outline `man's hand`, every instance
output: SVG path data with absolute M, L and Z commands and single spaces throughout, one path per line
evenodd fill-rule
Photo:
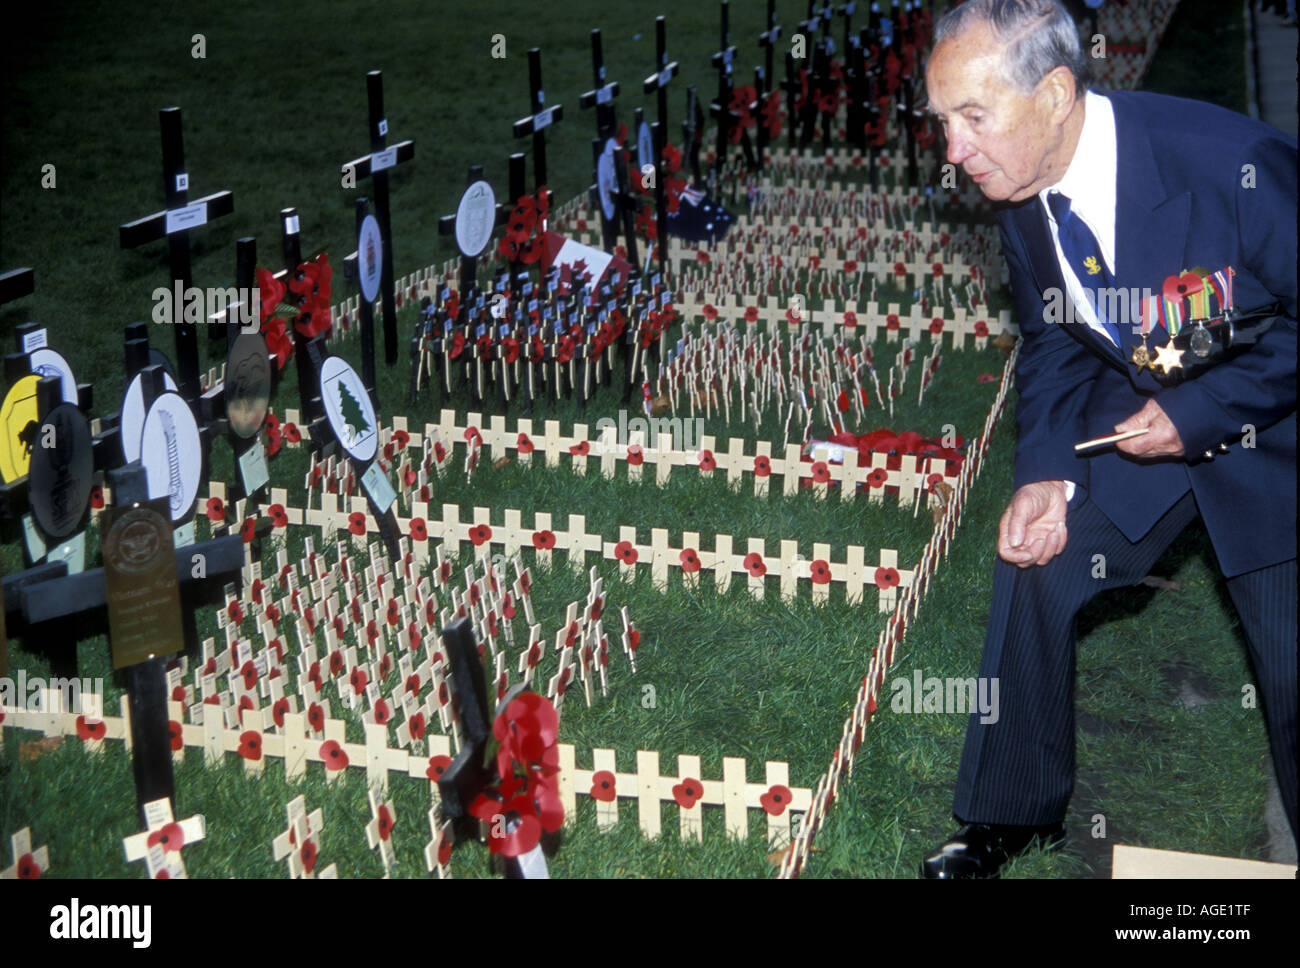
M 1184 447 L 1176 428 L 1155 399 L 1149 399 L 1137 414 L 1114 426 L 1117 433 L 1140 429 L 1148 429 L 1148 434 L 1115 443 L 1116 449 L 1133 457 L 1142 458 L 1177 457 L 1184 456 Z
M 1067 538 L 1065 522 L 1067 507 L 1066 482 L 1057 480 L 1024 485 L 1016 491 L 999 523 L 998 555 L 1008 562 L 1022 568 L 1046 564 L 1064 549 Z

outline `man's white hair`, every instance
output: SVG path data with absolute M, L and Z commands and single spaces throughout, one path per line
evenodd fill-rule
M 1006 81 L 1023 93 L 1030 93 L 1049 72 L 1059 66 L 1067 66 L 1074 78 L 1077 92 L 1081 95 L 1088 89 L 1090 78 L 1089 64 L 1081 46 L 1077 27 L 1066 9 L 1056 0 L 968 0 L 943 15 L 935 25 L 934 46 L 979 24 L 985 24 L 1002 46 L 1001 68 Z

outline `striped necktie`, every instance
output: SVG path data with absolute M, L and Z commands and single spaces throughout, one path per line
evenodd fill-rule
M 1106 315 L 1106 300 L 1098 298 L 1098 288 L 1113 288 L 1113 281 L 1094 235 L 1082 219 L 1072 216 L 1070 198 L 1058 192 L 1049 192 L 1047 200 L 1058 228 L 1058 237 L 1066 262 L 1083 288 L 1091 291 L 1093 307 L 1099 320 L 1118 348 L 1124 348 L 1118 328 Z

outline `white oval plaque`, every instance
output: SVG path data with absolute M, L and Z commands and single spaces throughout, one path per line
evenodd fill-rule
M 467 258 L 476 257 L 484 251 L 490 242 L 496 219 L 496 202 L 492 186 L 485 180 L 479 180 L 468 187 L 460 201 L 456 215 L 455 234 L 458 250 Z

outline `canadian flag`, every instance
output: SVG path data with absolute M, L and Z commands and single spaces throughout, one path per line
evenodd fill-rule
M 615 288 L 629 279 L 633 269 L 627 261 L 593 247 L 585 245 L 548 230 L 545 235 L 543 263 L 547 271 L 555 264 L 561 267 L 560 280 L 575 289 L 584 282 L 591 291 L 608 281 Z

